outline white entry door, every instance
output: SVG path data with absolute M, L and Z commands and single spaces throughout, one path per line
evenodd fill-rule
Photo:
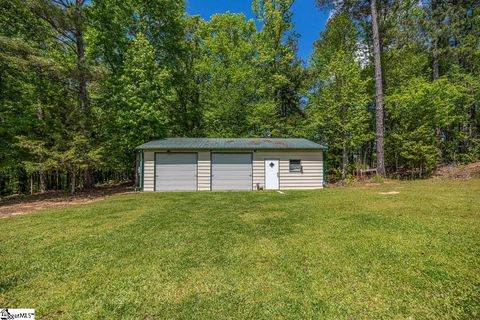
M 270 190 L 278 190 L 279 188 L 279 160 L 277 159 L 265 159 L 265 189 Z

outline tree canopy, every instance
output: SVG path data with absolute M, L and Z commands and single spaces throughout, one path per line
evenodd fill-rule
M 379 41 L 375 41 L 371 1 L 318 1 L 315 10 L 331 10 L 331 17 L 314 45 L 314 51 L 309 61 L 302 61 L 297 54 L 299 34 L 294 30 L 292 0 L 252 0 L 253 20 L 241 14 L 215 14 L 208 20 L 186 14 L 184 1 L 173 0 L 138 1 L 126 0 L 44 0 L 40 1 L 0 0 L 0 150 L 0 194 L 28 192 L 89 187 L 135 177 L 135 147 L 148 140 L 165 137 L 302 137 L 329 144 L 328 165 L 330 178 L 347 178 L 355 169 L 377 167 L 378 119 L 380 109 L 385 148 L 383 156 L 387 175 L 424 176 L 440 164 L 476 161 L 480 156 L 480 12 L 477 1 L 426 0 L 422 1 L 406 0 L 374 1 Z M 382 101 L 377 99 L 381 83 Z

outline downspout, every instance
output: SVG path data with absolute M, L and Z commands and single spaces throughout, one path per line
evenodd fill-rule
M 323 187 L 325 188 L 327 184 L 326 175 L 326 166 L 327 150 L 325 149 L 322 154 L 322 160 L 323 178 Z
M 144 181 L 144 151 L 142 150 L 138 152 L 139 158 L 139 166 L 137 167 L 136 168 L 138 176 L 138 184 L 135 189 L 135 192 L 139 192 L 143 191 Z M 140 172 L 137 171 L 140 170 Z
M 141 153 L 141 177 L 140 190 L 143 191 L 144 187 L 144 151 L 142 148 Z

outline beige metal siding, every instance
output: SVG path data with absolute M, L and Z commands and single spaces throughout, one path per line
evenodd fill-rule
M 210 152 L 208 151 L 202 151 L 198 152 L 198 190 L 201 191 L 205 191 L 210 190 L 210 179 L 211 173 Z
M 317 189 L 323 187 L 323 165 L 322 152 L 305 152 L 307 151 L 299 152 L 259 152 L 254 152 L 253 165 L 253 189 L 256 190 L 258 185 L 263 188 L 265 183 L 264 166 L 265 159 L 280 159 L 280 190 L 299 189 Z M 303 173 L 297 172 L 289 172 L 289 159 L 296 160 L 300 160 L 303 167 Z
M 323 187 L 323 174 L 322 151 L 285 151 L 281 152 L 271 151 L 258 151 L 253 153 L 253 190 L 257 189 L 257 183 L 264 189 L 264 159 L 280 159 L 280 189 L 284 190 L 293 189 L 317 189 Z M 210 177 L 211 173 L 210 152 L 206 151 L 185 150 L 184 152 L 198 152 L 198 190 L 210 190 Z M 144 168 L 144 191 L 154 191 L 154 152 L 163 152 L 167 150 L 156 150 L 152 151 L 144 151 L 144 157 L 145 161 Z M 289 173 L 289 159 L 300 159 L 304 170 L 303 173 Z M 231 153 L 236 153 L 233 149 Z
M 154 152 L 146 151 L 144 153 L 144 191 L 154 191 Z

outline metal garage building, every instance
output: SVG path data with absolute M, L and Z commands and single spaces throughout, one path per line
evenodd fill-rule
M 257 138 L 222 139 L 216 138 L 168 138 L 148 142 L 138 147 L 140 163 L 139 167 L 140 185 L 141 190 L 148 191 L 255 190 L 317 189 L 324 187 L 324 153 L 326 147 L 305 139 Z

